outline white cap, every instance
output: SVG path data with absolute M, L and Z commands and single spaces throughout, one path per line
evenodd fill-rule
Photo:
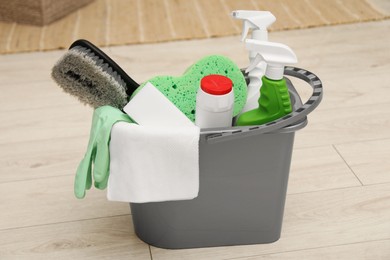
M 283 65 L 273 64 L 267 64 L 267 66 L 265 74 L 266 77 L 273 80 L 279 80 L 283 78 L 284 72 L 284 67 Z
M 256 52 L 257 53 L 256 57 L 247 69 L 246 72 L 250 71 L 256 67 L 259 62 L 264 60 L 267 64 L 267 68 L 265 74 L 267 78 L 275 80 L 279 80 L 283 78 L 284 70 L 284 66 L 287 65 L 297 63 L 297 58 L 294 52 L 287 46 L 283 44 L 279 43 L 265 41 L 261 41 L 252 39 L 246 39 L 246 48 L 250 51 Z
M 228 78 L 222 75 L 208 75 L 201 79 L 201 86 L 198 90 L 196 98 L 196 102 L 195 123 L 198 127 L 203 128 L 230 127 L 232 124 L 234 101 L 233 82 Z

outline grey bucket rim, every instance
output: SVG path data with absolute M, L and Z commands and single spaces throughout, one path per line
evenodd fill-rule
M 312 89 L 311 97 L 303 105 L 298 108 L 294 108 L 293 112 L 279 119 L 263 125 L 256 126 L 234 127 L 225 128 L 203 129 L 201 131 L 202 140 L 203 138 L 209 143 L 214 143 L 261 134 L 270 133 L 276 133 L 281 131 L 285 128 L 306 121 L 307 115 L 317 107 L 321 101 L 323 96 L 323 89 L 321 80 L 313 73 L 304 69 L 295 67 L 287 66 L 284 72 L 285 76 L 291 76 L 305 81 Z

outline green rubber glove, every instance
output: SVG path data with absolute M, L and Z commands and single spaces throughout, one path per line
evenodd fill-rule
M 111 130 L 112 126 L 117 122 L 122 121 L 132 123 L 132 122 L 128 115 L 116 108 L 109 106 L 103 106 L 98 108 L 94 111 L 88 146 L 85 156 L 81 161 L 78 167 L 76 174 L 74 188 L 74 193 L 77 198 L 84 198 L 85 196 L 86 190 L 90 189 L 92 185 L 92 166 L 93 168 L 93 175 L 95 186 L 100 189 L 105 189 L 107 185 L 109 173 L 109 163 L 110 159 L 109 154 L 109 146 Z

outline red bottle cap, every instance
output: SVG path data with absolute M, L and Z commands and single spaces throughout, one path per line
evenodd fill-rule
M 203 77 L 201 80 L 201 89 L 207 93 L 209 94 L 216 95 L 223 95 L 227 94 L 232 90 L 233 82 L 228 77 L 221 75 L 210 75 Z

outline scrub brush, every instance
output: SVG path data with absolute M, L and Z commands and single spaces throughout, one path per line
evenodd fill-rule
M 76 40 L 70 47 L 67 53 L 65 53 L 55 65 L 52 70 L 52 77 L 56 82 L 65 92 L 77 97 L 82 103 L 87 104 L 95 108 L 108 105 L 121 109 L 128 103 L 129 98 L 139 85 L 122 70 L 112 59 L 96 46 L 86 40 Z

